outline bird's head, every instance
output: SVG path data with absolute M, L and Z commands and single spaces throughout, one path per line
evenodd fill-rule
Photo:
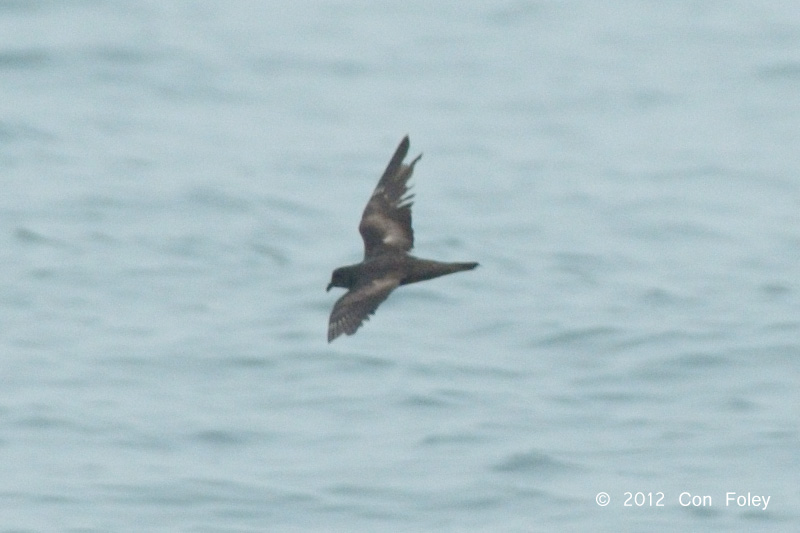
M 354 270 L 350 267 L 341 267 L 336 269 L 332 273 L 331 280 L 327 287 L 326 291 L 329 291 L 332 287 L 351 288 L 354 281 Z

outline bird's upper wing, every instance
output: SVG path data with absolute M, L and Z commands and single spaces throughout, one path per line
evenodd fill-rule
M 408 165 L 402 163 L 409 149 L 409 139 L 407 135 L 400 143 L 375 189 L 365 208 L 359 227 L 364 243 L 365 251 L 365 259 L 379 255 L 386 250 L 408 252 L 413 246 L 413 232 L 411 220 L 411 210 L 413 194 L 408 194 L 407 183 L 413 172 L 414 165 L 421 157 L 421 153 Z
M 330 315 L 328 333 L 328 343 L 332 341 L 343 333 L 350 335 L 354 334 L 358 329 L 399 284 L 399 279 L 395 277 L 385 277 L 372 280 L 354 287 L 337 300 Z

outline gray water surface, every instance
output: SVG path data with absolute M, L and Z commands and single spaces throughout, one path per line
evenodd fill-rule
M 800 281 L 800 12 L 794 2 L 716 1 L 333 2 L 41 1 L 0 3 L 0 532 L 214 531 L 796 531 L 800 522 Z M 364 205 L 400 138 L 409 133 L 412 153 L 425 152 L 414 175 L 416 255 L 482 263 L 478 270 L 397 290 L 357 335 L 326 344 L 327 316 L 340 291 L 324 293 L 332 268 L 360 260 L 363 248 L 356 228 Z M 611 496 L 607 507 L 595 503 L 601 491 Z

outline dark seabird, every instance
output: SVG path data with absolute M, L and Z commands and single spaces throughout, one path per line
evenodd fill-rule
M 328 343 L 342 334 L 352 335 L 389 295 L 398 286 L 431 279 L 456 272 L 474 269 L 479 264 L 475 262 L 464 262 L 450 263 L 416 258 L 408 253 L 412 249 L 414 238 L 411 219 L 412 194 L 408 194 L 408 181 L 421 154 L 408 165 L 403 163 L 409 148 L 409 139 L 407 135 L 401 141 L 366 206 L 359 227 L 364 244 L 364 260 L 360 263 L 334 269 L 327 291 L 334 287 L 345 287 L 349 291 L 337 300 L 330 315 L 328 331 Z

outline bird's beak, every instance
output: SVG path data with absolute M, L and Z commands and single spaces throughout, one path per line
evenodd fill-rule
M 326 289 L 326 293 L 327 291 L 328 293 L 333 286 L 333 284 L 331 283 L 329 283 Z

